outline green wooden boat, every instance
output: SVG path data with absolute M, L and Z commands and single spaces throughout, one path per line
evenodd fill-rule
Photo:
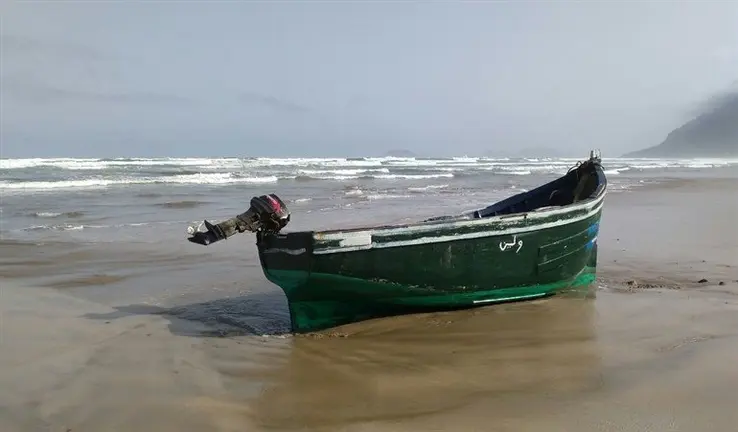
M 579 163 L 561 177 L 530 191 L 515 195 L 482 209 L 454 216 L 442 216 L 410 224 L 316 231 L 281 232 L 291 218 L 284 203 L 274 194 L 254 197 L 247 212 L 218 224 L 204 223 L 205 229 L 191 227 L 189 241 L 206 245 L 242 232 L 255 232 L 261 265 L 266 278 L 283 289 L 286 294 L 293 332 L 309 332 L 367 319 L 406 313 L 475 307 L 504 302 L 541 298 L 572 287 L 587 285 L 594 281 L 597 256 L 597 236 L 607 183 L 600 159 L 593 152 L 588 160 Z

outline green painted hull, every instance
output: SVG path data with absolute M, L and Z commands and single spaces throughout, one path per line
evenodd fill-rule
M 290 311 L 293 332 L 309 332 L 372 318 L 415 312 L 482 306 L 502 302 L 540 298 L 571 287 L 586 285 L 594 281 L 597 257 L 596 238 L 601 214 L 598 210 L 594 215 L 581 221 L 543 230 L 533 230 L 516 236 L 524 242 L 521 251 L 501 250 L 500 243 L 509 240 L 509 236 L 492 236 L 484 238 L 327 254 L 311 254 L 307 257 L 275 253 L 262 253 L 262 264 L 266 277 L 285 291 Z M 269 250 L 263 246 L 270 240 L 262 238 L 260 250 Z
M 282 288 L 286 295 L 294 332 L 310 332 L 368 319 L 401 314 L 483 306 L 503 302 L 540 298 L 571 288 L 590 284 L 595 278 L 597 258 L 597 237 L 605 192 L 604 174 L 597 168 L 602 180 L 587 200 L 549 210 L 534 211 L 474 219 L 400 226 L 330 231 L 256 235 L 263 272 L 269 280 Z
M 582 287 L 591 284 L 595 278 L 595 268 L 587 266 L 573 278 L 552 283 L 530 285 L 465 292 L 428 295 L 416 295 L 411 287 L 388 284 L 328 274 L 311 274 L 306 281 L 304 274 L 287 270 L 270 272 L 268 278 L 281 287 L 291 286 L 297 287 L 295 291 L 285 291 L 288 300 L 293 332 L 309 332 L 374 318 L 412 313 L 471 308 L 506 302 L 530 300 L 546 297 L 566 289 Z M 314 292 L 322 292 L 329 295 L 332 299 L 299 299 L 301 291 Z

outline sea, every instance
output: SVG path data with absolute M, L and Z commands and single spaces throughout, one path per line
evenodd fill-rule
M 29 242 L 58 241 L 95 242 L 171 243 L 181 246 L 186 236 L 187 227 L 205 219 L 216 221 L 234 216 L 248 209 L 251 197 L 274 192 L 284 200 L 293 216 L 288 229 L 322 229 L 365 224 L 409 222 L 432 216 L 457 213 L 486 206 L 505 197 L 528 190 L 565 173 L 579 161 L 574 158 L 486 158 L 474 157 L 428 158 L 367 157 L 362 158 L 66 158 L 0 159 L 0 235 L 2 239 Z M 625 193 L 646 185 L 678 178 L 730 175 L 738 169 L 738 159 L 638 159 L 606 158 L 602 160 L 608 176 L 610 193 Z

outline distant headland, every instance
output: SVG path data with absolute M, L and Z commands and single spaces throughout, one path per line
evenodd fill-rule
M 661 144 L 648 148 L 623 155 L 628 158 L 697 158 L 701 157 L 712 158 L 738 157 L 738 91 L 723 96 L 707 111 L 668 134 L 666 138 Z

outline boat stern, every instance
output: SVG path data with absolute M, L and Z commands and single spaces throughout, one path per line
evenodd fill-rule
M 313 246 L 312 232 L 294 232 L 282 234 L 257 234 L 257 245 L 261 266 L 266 278 L 284 290 L 289 299 L 295 290 L 305 283 L 309 276 Z

